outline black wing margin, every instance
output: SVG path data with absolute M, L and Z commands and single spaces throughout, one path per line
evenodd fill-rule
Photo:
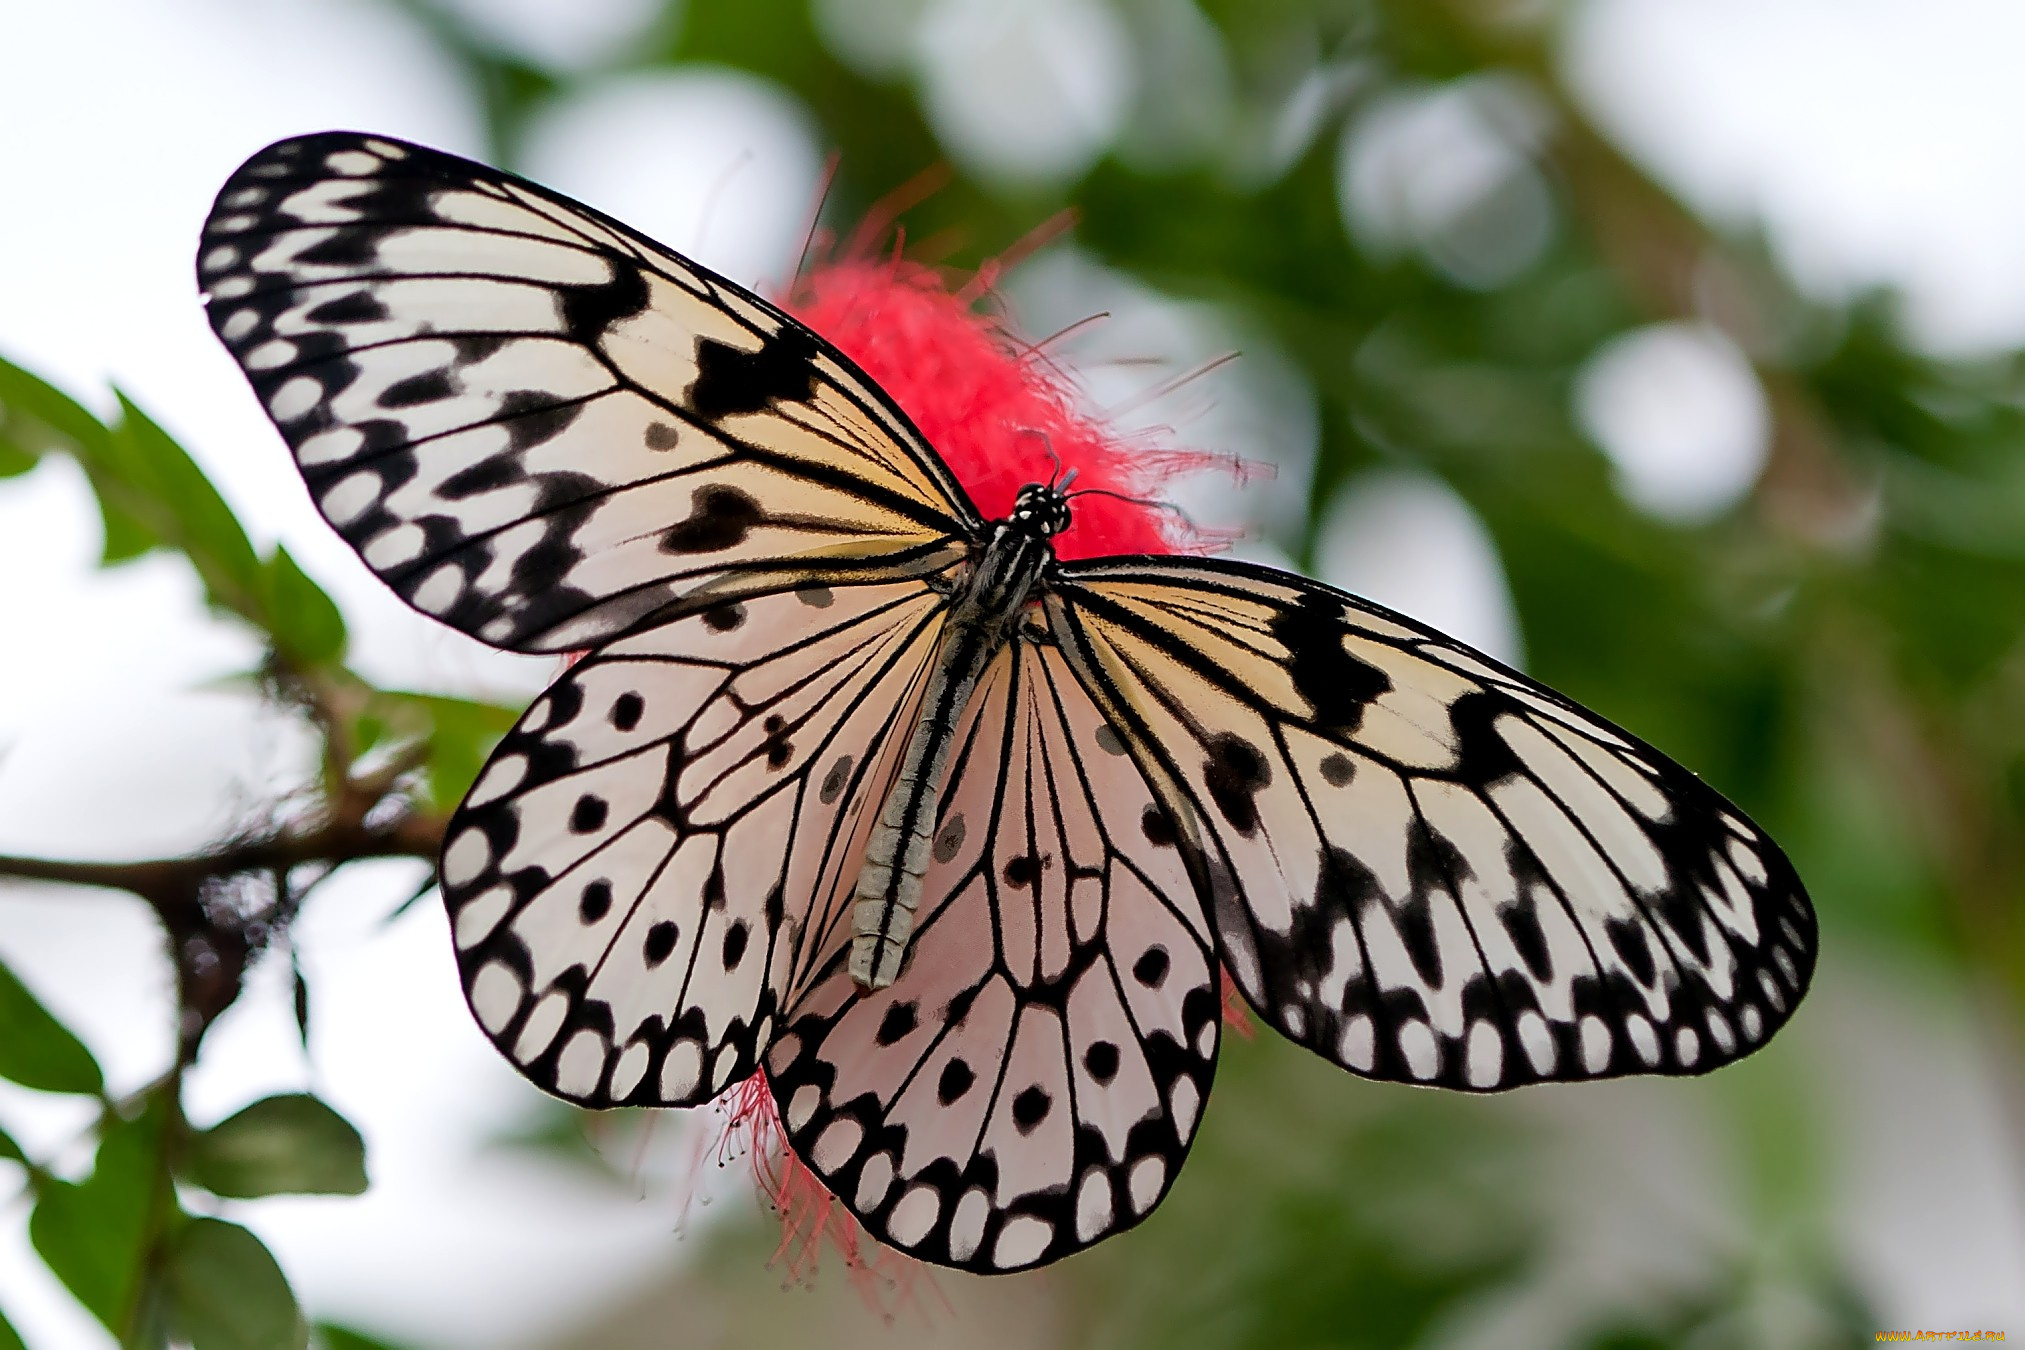
M 1230 972 L 1261 1015 L 1291 1038 L 1363 1076 L 1486 1092 L 1547 1080 L 1705 1072 L 1756 1049 L 1790 1016 L 1812 978 L 1817 922 L 1798 876 L 1777 846 L 1713 789 L 1656 750 L 1505 666 L 1402 616 L 1289 573 L 1218 560 L 1135 558 L 1065 565 L 1047 606 L 1062 653 L 1118 728 L 1179 826 Z

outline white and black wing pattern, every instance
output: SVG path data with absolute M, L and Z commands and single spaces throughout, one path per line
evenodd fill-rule
M 331 132 L 280 142 L 252 157 L 225 185 L 204 228 L 198 271 L 211 323 L 292 448 L 318 508 L 375 572 L 414 607 L 494 645 L 528 651 L 574 651 L 685 608 L 801 584 L 926 575 L 961 557 L 978 520 L 961 489 L 888 397 L 830 345 L 765 301 L 568 198 L 471 161 L 381 137 Z
M 1053 648 L 1017 639 L 993 660 L 959 728 L 908 964 L 892 987 L 863 995 L 834 957 L 820 982 L 789 1008 L 766 1065 L 790 1143 L 822 1180 L 880 1240 L 934 1263 L 992 1273 L 1048 1263 L 1140 1221 L 1167 1191 L 1190 1144 L 1213 1077 L 1221 1011 L 1213 941 L 1171 823 L 1093 702 Z
M 541 1087 L 588 1106 L 700 1104 L 755 1069 L 791 993 L 849 941 L 848 905 L 866 842 L 912 726 L 945 618 L 945 600 L 919 581 L 791 591 L 718 606 L 620 638 L 570 669 L 504 739 L 447 829 L 440 873 L 465 991 L 477 1019 L 508 1059 Z
M 1808 985 L 1816 953 L 1816 920 L 1800 882 L 1779 848 L 1712 789 L 1657 751 L 1514 671 L 1408 619 L 1311 581 L 1244 564 L 1188 559 L 1115 559 L 1065 565 L 1047 605 L 1059 644 L 1181 822 L 1227 967 L 1261 1016 L 1296 1041 L 1364 1076 L 1486 1092 L 1546 1080 L 1707 1071 L 1751 1051 L 1787 1019 Z

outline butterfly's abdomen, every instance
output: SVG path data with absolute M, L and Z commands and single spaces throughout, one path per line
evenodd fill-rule
M 853 941 L 848 964 L 853 981 L 869 991 L 886 988 L 899 976 L 922 893 L 943 782 L 960 718 L 983 672 L 1008 639 L 1033 584 L 1052 556 L 1046 537 L 1000 526 L 972 575 L 968 588 L 955 602 L 922 705 L 923 710 L 868 846 L 853 898 Z

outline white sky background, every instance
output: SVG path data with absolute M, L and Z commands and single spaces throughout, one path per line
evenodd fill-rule
M 242 0 L 69 0 L 0 10 L 0 185 L 0 350 L 101 408 L 115 379 L 189 446 L 263 544 L 280 538 L 345 605 L 359 666 L 384 682 L 468 692 L 531 690 L 548 663 L 496 656 L 407 612 L 316 519 L 278 439 L 203 322 L 190 276 L 197 228 L 217 186 L 246 155 L 279 135 L 335 127 L 375 129 L 470 153 L 480 139 L 472 100 L 416 31 L 370 3 L 282 4 Z M 2025 12 L 2008 0 L 1597 0 L 1575 28 L 1567 59 L 1578 86 L 1668 179 L 1725 220 L 1763 219 L 1778 254 L 1809 287 L 1833 295 L 1885 280 L 1904 287 L 1918 332 L 1947 349 L 2004 344 L 2025 331 L 2025 82 L 2014 77 Z M 191 1090 L 201 1120 L 266 1092 L 313 1082 L 368 1131 L 376 1186 L 364 1201 L 267 1201 L 233 1211 L 271 1239 L 310 1306 L 441 1345 L 500 1346 L 571 1322 L 579 1307 L 672 1259 L 669 1208 L 474 1150 L 531 1098 L 468 1023 L 434 905 L 383 931 L 376 919 L 413 878 L 391 866 L 331 887 L 302 927 L 319 1028 L 313 1071 L 294 1048 L 280 983 L 268 978 L 220 1026 Z M 0 489 L 0 851 L 120 857 L 195 845 L 214 836 L 302 760 L 302 741 L 234 695 L 197 687 L 254 659 L 246 636 L 200 614 L 192 579 L 166 558 L 95 573 L 96 519 L 76 471 L 57 463 Z M 795 101 L 745 76 L 709 72 L 619 83 L 580 97 L 535 134 L 534 171 L 744 280 L 777 280 L 791 265 L 823 147 Z M 914 64 L 1000 57 L 989 82 L 923 75 L 960 156 L 1020 177 L 1072 170 L 1114 116 L 1130 62 L 1076 0 L 1050 0 L 1033 22 L 1052 34 L 1094 33 L 1094 60 L 1049 69 L 1046 42 L 1001 33 L 973 0 L 939 0 Z M 1607 354 L 1585 386 L 1584 420 L 1613 449 L 1630 498 L 1665 518 L 1710 510 L 1753 461 L 1751 399 L 1706 334 L 1666 332 Z M 93 1044 L 120 1090 L 145 1082 L 167 1061 L 167 974 L 131 901 L 16 888 L 0 892 L 0 949 Z M 1335 579 L 1515 654 L 1504 585 L 1473 517 L 1436 483 L 1370 480 L 1337 507 L 1323 554 Z M 1997 1209 L 1867 1249 L 1891 1315 L 1911 1325 L 2025 1324 L 2025 1305 L 1989 1252 L 2021 1255 L 2016 1220 Z M 1971 1063 L 1907 1051 L 1933 1074 L 1960 1071 L 1931 1095 L 1963 1102 L 1960 1127 L 1888 1114 L 1856 1150 L 1878 1184 L 1849 1207 L 1887 1228 L 1912 1174 L 1943 1189 L 2005 1166 Z M 1146 414 L 1202 448 L 1268 457 L 1304 477 L 1313 418 L 1268 354 Z M 510 39 L 577 65 L 611 49 L 644 9 L 638 0 L 460 0 Z M 27 1254 L 19 1202 L 0 1205 L 0 1302 L 37 1347 L 105 1343 Z M 1113 280 L 1102 283 L 1124 346 L 1189 364 L 1236 341 Z M 1024 146 L 990 142 L 1023 60 L 1033 87 L 1064 90 L 1063 117 Z M 20 1092 L 0 1091 L 0 1114 L 31 1144 L 55 1149 L 76 1121 Z M 1020 300 L 1051 320 L 1066 291 L 1042 275 Z M 1129 370 L 1093 376 L 1106 402 L 1129 393 Z M 826 22 L 855 5 L 825 0 Z

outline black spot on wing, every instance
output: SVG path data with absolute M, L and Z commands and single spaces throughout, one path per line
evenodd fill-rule
M 439 369 L 410 376 L 388 385 L 377 399 L 379 406 L 390 409 L 400 409 L 421 406 L 451 398 L 457 390 L 449 371 Z
M 952 1058 L 946 1064 L 937 1082 L 937 1099 L 944 1106 L 951 1105 L 967 1093 L 976 1081 L 975 1073 L 962 1058 Z
M 605 800 L 593 794 L 580 795 L 572 810 L 569 822 L 571 831 L 581 834 L 594 832 L 603 826 L 608 816 L 609 808 Z
M 769 714 L 763 724 L 767 736 L 761 748 L 769 767 L 776 769 L 783 767 L 792 756 L 793 747 L 787 735 L 788 729 L 785 719 L 778 714 Z
M 897 1001 L 888 1006 L 875 1035 L 875 1042 L 881 1046 L 890 1046 L 903 1039 L 919 1025 L 916 1005 L 912 1002 Z
M 1036 1084 L 1021 1091 L 1013 1100 L 1012 1113 L 1016 1127 L 1022 1135 L 1030 1134 L 1048 1115 L 1052 1106 L 1052 1097 Z
M 726 632 L 735 630 L 743 624 L 746 616 L 745 606 L 737 602 L 724 602 L 703 611 L 701 617 L 705 626 L 716 632 Z
M 1643 925 L 1635 921 L 1614 917 L 1605 917 L 1604 928 L 1613 949 L 1639 984 L 1649 988 L 1653 986 L 1657 972 L 1654 957 Z
M 506 394 L 500 400 L 497 420 L 507 431 L 510 451 L 522 452 L 540 445 L 563 433 L 577 418 L 586 404 L 579 402 L 557 403 L 551 394 L 517 389 Z
M 1552 981 L 1554 973 L 1548 944 L 1536 910 L 1536 902 L 1530 894 L 1515 902 L 1498 907 L 1496 912 L 1499 920 L 1533 978 L 1542 983 Z
M 1296 690 L 1311 707 L 1316 723 L 1324 728 L 1355 730 L 1368 703 L 1392 689 L 1392 681 L 1384 672 L 1351 655 L 1344 645 L 1343 611 L 1339 603 L 1319 594 L 1307 593 L 1294 605 L 1283 608 L 1271 623 L 1271 632 L 1289 651 L 1289 672 Z
M 813 395 L 815 345 L 809 335 L 797 329 L 787 328 L 767 337 L 757 350 L 749 352 L 705 337 L 698 342 L 696 353 L 698 375 L 689 392 L 689 403 L 699 416 L 713 421 L 728 415 L 759 412 L 780 400 L 807 402 Z
M 322 303 L 307 312 L 304 317 L 310 324 L 339 325 L 377 322 L 389 318 L 389 312 L 384 305 L 368 291 L 360 290 Z
M 668 921 L 661 921 L 650 927 L 643 944 L 643 958 L 648 968 L 656 967 L 667 960 L 674 950 L 679 934 L 677 925 Z
M 1211 737 L 1206 745 L 1209 755 L 1204 767 L 1205 782 L 1213 801 L 1226 821 L 1242 835 L 1251 836 L 1259 826 L 1255 796 L 1270 783 L 1270 767 L 1258 749 L 1238 735 L 1225 732 Z
M 741 964 L 749 943 L 750 924 L 743 920 L 738 920 L 727 926 L 722 945 L 722 956 L 723 968 L 728 972 L 735 971 Z
M 560 305 L 564 325 L 571 335 L 587 345 L 594 345 L 610 325 L 643 312 L 649 304 L 651 293 L 645 273 L 637 267 L 621 264 L 613 267 L 613 279 L 603 284 L 567 287 L 560 291 Z
M 517 482 L 526 476 L 517 458 L 505 455 L 496 455 L 475 462 L 444 479 L 438 487 L 439 495 L 451 500 L 461 500 Z
M 764 521 L 765 513 L 759 502 L 743 490 L 719 484 L 709 484 L 692 493 L 691 515 L 663 532 L 661 547 L 667 553 L 682 554 L 718 552 L 743 542 L 752 529 Z

